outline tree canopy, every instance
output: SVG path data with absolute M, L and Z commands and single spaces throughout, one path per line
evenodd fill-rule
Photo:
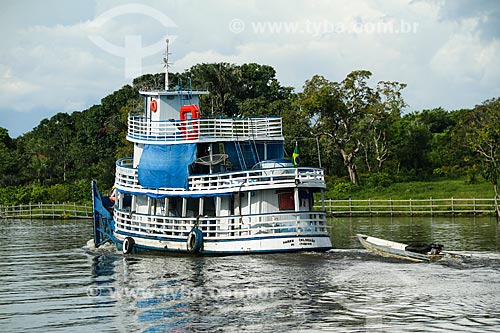
M 428 179 L 434 177 L 465 177 L 473 183 L 480 175 L 493 184 L 498 197 L 498 182 L 500 178 L 500 98 L 493 98 L 470 110 L 446 110 L 439 108 L 405 113 L 406 104 L 402 96 L 407 84 L 382 80 L 374 85 L 369 84 L 372 73 L 366 70 L 354 70 L 339 82 L 330 81 L 321 75 L 315 75 L 304 83 L 303 91 L 296 93 L 292 87 L 283 86 L 276 77 L 276 70 L 270 66 L 252 63 L 240 65 L 225 63 L 205 63 L 196 65 L 181 73 L 171 73 L 169 78 L 170 86 L 207 88 L 211 94 L 201 98 L 202 115 L 230 117 L 282 116 L 286 153 L 291 157 L 296 141 L 300 147 L 302 165 L 321 165 L 329 179 L 361 185 L 382 184 L 379 179 L 408 180 Z M 164 86 L 164 75 L 160 73 L 143 75 L 102 99 L 100 104 L 68 114 L 62 112 L 42 121 L 31 131 L 17 138 L 11 138 L 6 128 L 0 128 L 0 204 L 35 202 L 39 200 L 90 200 L 88 181 L 95 178 L 106 188 L 111 188 L 114 180 L 115 159 L 133 155 L 133 146 L 126 139 L 128 113 L 140 110 L 144 104 L 137 91 L 142 87 L 159 88 Z
M 498 205 L 499 194 L 498 185 L 500 178 L 500 98 L 494 98 L 487 101 L 471 110 L 465 111 L 460 119 L 456 130 L 457 138 L 457 142 L 462 143 L 464 147 L 468 148 L 476 154 L 478 163 L 479 163 L 481 172 L 484 178 L 492 183 L 495 193 L 495 202 L 497 214 L 500 218 L 500 211 Z

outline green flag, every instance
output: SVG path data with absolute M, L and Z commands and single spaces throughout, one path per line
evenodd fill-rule
M 297 142 L 292 156 L 293 160 L 293 165 L 296 167 L 298 167 L 300 162 L 300 158 L 298 146 Z

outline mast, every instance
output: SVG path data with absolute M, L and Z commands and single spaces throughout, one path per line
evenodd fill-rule
M 168 69 L 170 62 L 169 64 L 168 58 L 171 53 L 169 53 L 169 39 L 166 39 L 166 46 L 164 59 L 165 77 L 165 90 L 168 90 L 169 83 L 168 74 Z

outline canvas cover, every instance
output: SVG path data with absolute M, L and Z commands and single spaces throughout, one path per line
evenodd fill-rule
M 145 145 L 140 160 L 138 170 L 138 183 L 144 187 L 157 189 L 162 188 L 181 188 L 188 189 L 189 165 L 193 163 L 196 157 L 196 144 L 161 145 Z

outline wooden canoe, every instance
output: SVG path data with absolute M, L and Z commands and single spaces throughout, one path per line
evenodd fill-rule
M 369 236 L 361 234 L 357 234 L 358 239 L 363 246 L 368 250 L 372 252 L 385 257 L 389 257 L 407 260 L 415 262 L 433 262 L 442 259 L 443 255 L 441 254 L 434 254 L 426 253 L 426 254 L 409 251 L 406 250 L 408 244 L 399 243 L 374 237 Z

